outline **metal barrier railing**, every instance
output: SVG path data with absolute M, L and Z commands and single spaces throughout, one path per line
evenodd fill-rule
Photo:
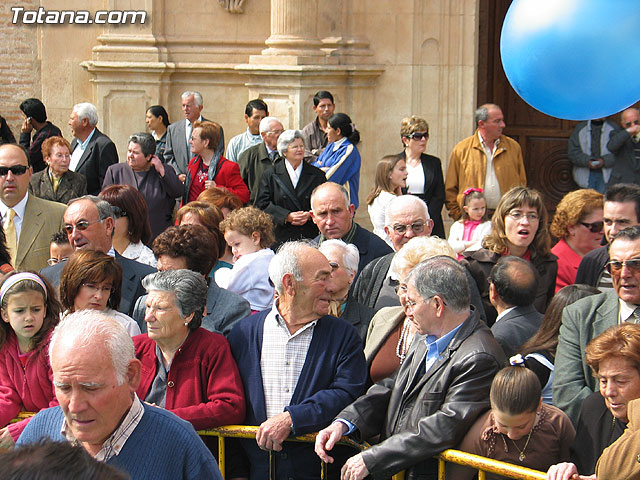
M 510 478 L 520 480 L 545 480 L 547 475 L 543 472 L 452 449 L 447 449 L 439 455 L 438 480 L 446 480 L 446 462 L 467 466 L 478 470 L 478 480 L 486 480 L 485 472 L 498 474 Z M 208 430 L 203 430 L 196 432 L 202 436 L 213 436 L 218 437 L 218 461 L 220 470 L 224 479 L 226 467 L 225 462 L 226 447 L 224 438 L 255 438 L 259 426 L 231 425 Z M 347 437 L 342 437 L 340 444 L 349 446 L 359 451 L 369 448 L 369 444 L 356 442 Z M 288 438 L 287 441 L 314 443 L 316 434 L 308 434 L 298 437 Z M 275 478 L 275 461 L 273 452 L 269 452 L 270 472 L 271 478 Z M 12 423 L 34 415 L 32 412 L 20 412 Z M 327 465 L 322 461 L 321 478 L 326 478 Z M 392 476 L 393 480 L 404 480 L 404 471 Z

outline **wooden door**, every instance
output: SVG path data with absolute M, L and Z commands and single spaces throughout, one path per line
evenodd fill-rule
M 500 35 L 503 22 L 511 0 L 480 0 L 479 17 L 479 39 L 477 93 L 477 104 L 494 103 L 501 106 L 505 118 L 506 128 L 504 133 L 518 141 L 522 149 L 529 186 L 543 192 L 548 210 L 553 213 L 556 205 L 565 194 L 577 187 L 572 178 L 572 165 L 567 156 L 568 140 L 577 122 L 557 119 L 546 115 L 536 110 L 521 99 L 509 84 L 502 67 L 500 56 Z

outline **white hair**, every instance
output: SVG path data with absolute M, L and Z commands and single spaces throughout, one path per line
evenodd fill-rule
M 53 331 L 49 347 L 49 358 L 51 358 L 58 342 L 72 345 L 77 348 L 95 347 L 99 344 L 105 344 L 109 352 L 119 386 L 126 382 L 128 367 L 131 361 L 136 358 L 133 341 L 124 327 L 115 319 L 101 312 L 94 310 L 80 310 L 65 316 Z
M 181 96 L 182 100 L 186 100 L 189 96 L 194 96 L 194 99 L 197 106 L 202 106 L 203 104 L 203 98 L 201 94 L 199 92 L 195 91 L 184 91 Z
M 280 126 L 282 126 L 282 122 L 276 117 L 272 116 L 268 116 L 263 118 L 260 122 L 259 127 L 259 132 L 262 133 L 270 131 L 271 125 L 271 123 L 276 122 L 280 124 Z
M 308 242 L 300 241 L 291 241 L 285 243 L 280 247 L 275 255 L 271 260 L 269 266 L 269 276 L 277 293 L 283 294 L 283 285 L 282 280 L 285 274 L 290 274 L 299 282 L 303 281 L 303 274 L 300 265 L 300 259 L 307 248 L 317 248 Z
M 278 152 L 283 158 L 291 143 L 297 139 L 301 139 L 304 146 L 304 138 L 302 132 L 299 130 L 286 130 L 278 137 L 277 148 Z
M 402 213 L 406 210 L 416 205 L 422 209 L 427 220 L 431 218 L 427 204 L 420 198 L 414 195 L 407 194 L 407 195 L 394 196 L 387 205 L 385 212 L 385 226 L 391 226 L 392 219 L 390 218 L 397 213 Z
M 93 104 L 86 102 L 74 105 L 72 111 L 76 113 L 79 120 L 88 119 L 90 126 L 96 126 L 98 122 L 98 115 L 97 108 Z
M 324 255 L 327 250 L 332 248 L 336 248 L 340 250 L 342 254 L 342 262 L 346 270 L 355 275 L 357 273 L 360 256 L 358 249 L 354 244 L 348 244 L 339 239 L 326 239 L 318 248 Z
M 436 237 L 421 236 L 411 238 L 393 257 L 390 268 L 392 272 L 398 274 L 404 270 L 410 270 L 420 263 L 430 258 L 437 256 L 447 256 L 456 259 L 456 253 L 447 241 Z

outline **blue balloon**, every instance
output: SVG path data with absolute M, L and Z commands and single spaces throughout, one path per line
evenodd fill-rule
M 584 120 L 604 117 L 618 112 L 640 100 L 640 3 L 636 0 L 514 0 L 507 13 L 502 29 L 500 47 L 503 67 L 510 84 L 522 99 L 538 110 L 551 116 L 571 120 Z

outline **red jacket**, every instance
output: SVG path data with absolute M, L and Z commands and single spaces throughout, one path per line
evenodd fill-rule
M 213 165 L 209 165 L 209 174 L 208 178 L 215 181 L 217 186 L 226 189 L 238 197 L 244 205 L 250 200 L 250 193 L 248 188 L 242 179 L 238 164 L 223 157 L 221 157 L 218 164 L 218 169 L 213 178 L 211 178 L 214 172 L 212 171 Z M 188 203 L 190 184 L 191 186 L 191 179 L 195 177 L 202 159 L 200 155 L 196 155 L 190 161 L 188 165 L 185 183 L 185 190 L 182 205 Z
M 192 332 L 176 353 L 171 364 L 167 380 L 167 389 L 165 407 L 180 417 L 192 423 L 197 430 L 232 424 L 240 424 L 245 418 L 245 402 L 242 382 L 235 362 L 231 354 L 228 342 L 224 336 L 199 328 Z M 133 337 L 137 357 L 142 363 L 141 382 L 136 394 L 143 400 L 146 398 L 157 372 L 156 343 L 145 334 Z
M 49 339 L 45 340 L 28 358 L 25 369 L 18 355 L 18 343 L 15 335 L 12 331 L 0 351 L 0 426 L 4 427 L 21 411 L 37 412 L 43 409 L 58 405 L 53 386 L 52 375 L 48 354 Z M 26 419 L 8 426 L 9 432 L 15 442 L 30 419 Z

